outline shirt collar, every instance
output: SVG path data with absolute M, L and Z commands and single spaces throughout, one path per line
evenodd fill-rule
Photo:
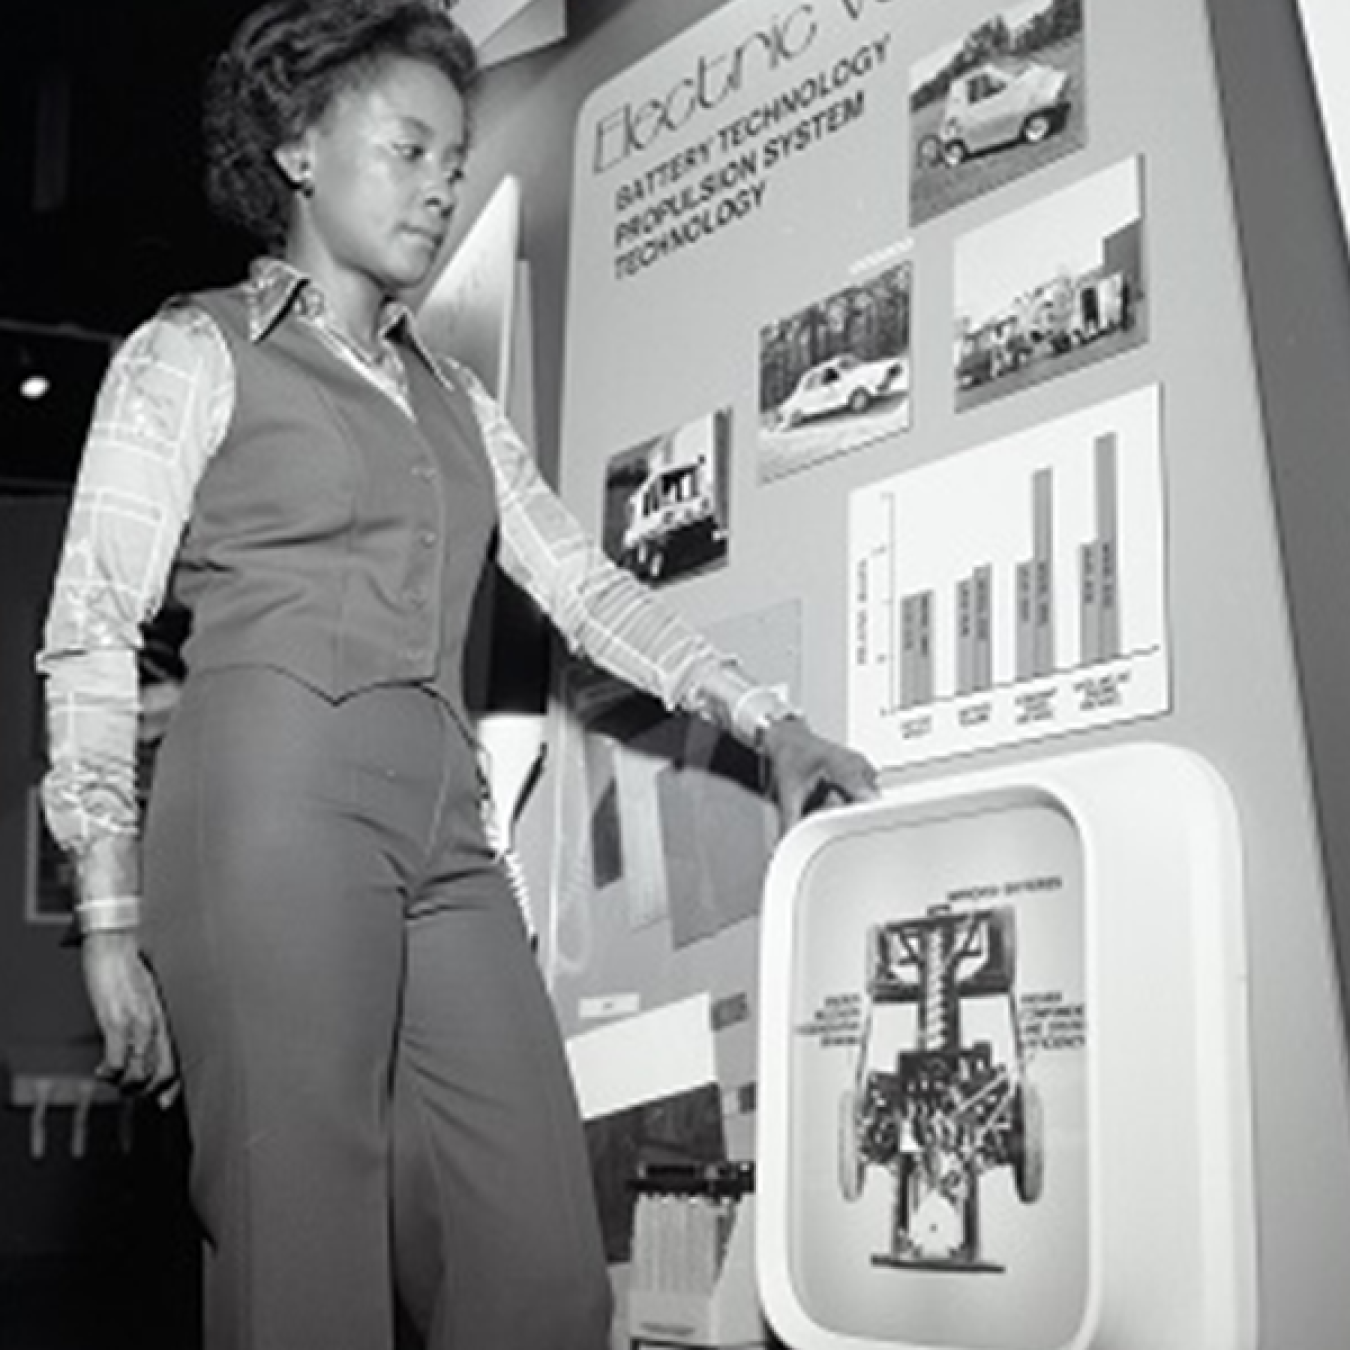
M 316 283 L 304 272 L 279 257 L 262 257 L 253 263 L 244 286 L 250 341 L 261 343 L 291 309 L 323 322 L 326 312 L 324 297 Z M 425 346 L 413 320 L 412 310 L 402 300 L 390 299 L 383 306 L 378 325 L 380 338 L 404 337 L 433 369 L 436 363 Z

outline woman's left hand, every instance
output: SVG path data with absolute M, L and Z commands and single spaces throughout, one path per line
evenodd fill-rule
M 789 828 L 815 807 L 838 802 L 874 801 L 879 795 L 876 769 L 865 756 L 843 745 L 817 735 L 801 717 L 792 716 L 773 722 L 763 735 L 762 752 L 771 770 L 773 790 L 784 828 Z

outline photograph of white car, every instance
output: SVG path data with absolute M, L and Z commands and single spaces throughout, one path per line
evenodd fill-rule
M 808 369 L 801 377 L 791 393 L 779 404 L 776 411 L 779 424 L 785 427 L 796 427 L 809 418 L 843 411 L 862 413 L 877 400 L 896 390 L 904 378 L 905 367 L 901 360 L 893 358 L 865 361 L 850 352 L 844 352 Z
M 890 266 L 867 281 L 847 287 L 760 329 L 759 481 L 770 481 L 908 428 L 910 421 L 910 312 L 913 266 L 906 261 Z
M 910 104 L 912 129 L 911 222 L 918 224 L 1018 178 L 1085 144 L 1086 94 L 1083 42 L 1083 0 L 1034 0 L 996 14 L 917 63 L 910 74 Z

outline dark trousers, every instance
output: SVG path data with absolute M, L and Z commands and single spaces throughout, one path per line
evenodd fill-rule
M 395 1286 L 432 1350 L 601 1350 L 608 1345 L 610 1295 L 580 1124 L 555 1020 L 512 896 L 483 838 L 477 759 L 460 722 L 435 695 L 416 687 L 379 688 L 333 703 L 279 672 L 247 668 L 191 678 L 157 764 L 147 843 L 147 948 L 169 1011 L 193 1137 L 193 1197 L 207 1236 L 207 1350 L 386 1350 L 393 1342 Z

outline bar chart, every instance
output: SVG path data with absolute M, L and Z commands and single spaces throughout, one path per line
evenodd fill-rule
M 849 738 L 882 764 L 898 765 L 1162 713 L 1168 706 L 1160 388 L 1152 386 L 856 490 L 850 500 Z

